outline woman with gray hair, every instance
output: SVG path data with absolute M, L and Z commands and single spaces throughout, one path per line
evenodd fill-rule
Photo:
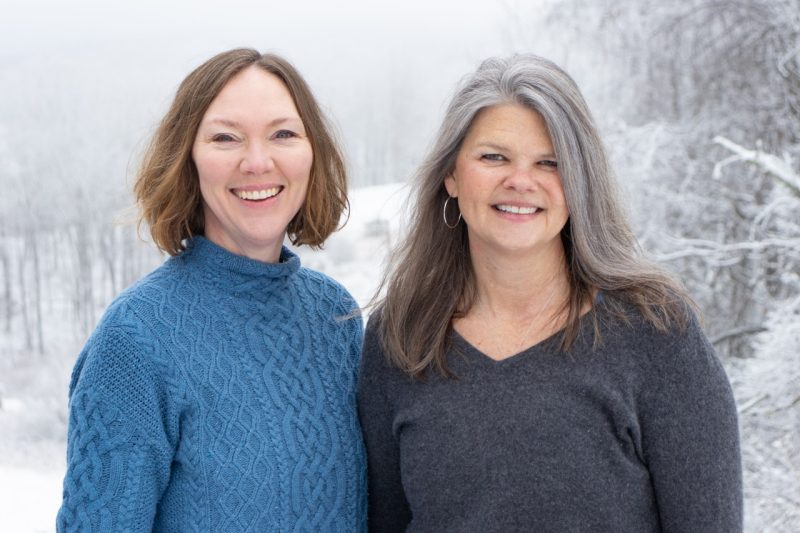
M 672 531 L 734 532 L 742 529 L 741 465 L 735 404 L 725 373 L 697 322 L 693 304 L 681 285 L 643 258 L 620 203 L 603 145 L 583 97 L 573 80 L 555 64 L 530 54 L 505 59 L 488 59 L 462 84 L 449 107 L 433 148 L 418 173 L 416 204 L 408 235 L 396 251 L 383 285 L 385 294 L 367 327 L 359 386 L 359 412 L 367 447 L 369 480 L 369 527 L 371 531 L 613 531 L 617 532 Z

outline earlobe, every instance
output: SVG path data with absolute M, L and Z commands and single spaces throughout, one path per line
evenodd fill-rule
M 454 198 L 458 196 L 458 189 L 457 182 L 455 178 L 454 174 L 451 173 L 446 176 L 444 180 L 444 184 L 449 196 Z

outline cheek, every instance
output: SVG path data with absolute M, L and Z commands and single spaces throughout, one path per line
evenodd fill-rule
M 314 160 L 313 153 L 309 147 L 306 153 L 302 157 L 298 158 L 296 169 L 296 173 L 298 177 L 304 179 L 308 182 L 313 166 Z
M 485 196 L 489 194 L 492 188 L 496 185 L 494 175 L 484 169 L 477 168 L 469 162 L 459 161 L 452 177 L 450 177 L 451 185 L 448 189 L 452 196 L 457 196 L 465 202 L 474 199 L 483 200 Z
M 204 158 L 202 156 L 194 158 L 198 179 L 198 185 L 203 206 L 206 211 L 210 209 L 213 211 L 221 202 L 221 200 L 227 192 L 225 174 L 224 170 L 217 160 L 213 158 Z
M 313 166 L 313 153 L 310 145 L 303 147 L 295 147 L 279 154 L 275 161 L 279 166 L 282 173 L 287 178 L 299 181 L 302 180 L 308 180 Z
M 221 203 L 218 199 L 220 194 L 214 191 L 218 190 L 206 181 L 200 178 L 199 185 L 201 204 L 207 218 L 210 213 L 214 214 L 218 206 Z
M 566 201 L 565 194 L 562 183 L 560 177 L 555 176 L 552 180 L 548 180 L 545 186 L 548 194 L 553 201 L 555 205 L 566 206 Z
M 482 203 L 487 201 L 497 187 L 498 183 L 491 174 L 476 172 L 478 173 L 469 172 L 468 168 L 459 183 L 459 195 L 463 198 Z
M 224 177 L 226 165 L 224 160 L 217 157 L 211 157 L 207 154 L 197 153 L 193 158 L 197 172 L 201 188 L 222 181 Z

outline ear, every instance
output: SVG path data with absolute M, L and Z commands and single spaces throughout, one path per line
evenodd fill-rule
M 450 196 L 455 198 L 458 197 L 458 187 L 456 179 L 454 173 L 450 173 L 445 177 L 444 182 L 445 187 L 449 195 Z

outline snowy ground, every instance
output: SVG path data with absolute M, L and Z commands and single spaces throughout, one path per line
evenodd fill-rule
M 30 467 L 20 467 L 1 465 L 0 470 L 0 523 L 4 532 L 12 533 L 33 532 L 37 533 L 53 531 L 57 509 L 61 499 L 61 483 L 64 469 L 43 471 Z
M 65 464 L 66 400 L 69 373 L 83 341 L 66 341 L 57 347 L 64 354 L 48 354 L 30 357 L 26 354 L 5 354 L 0 359 L 0 486 L 0 533 L 53 532 L 56 514 L 61 500 L 61 487 Z M 314 251 L 304 248 L 297 250 L 304 265 L 327 273 L 345 285 L 363 306 L 369 301 L 378 283 L 386 251 L 395 240 L 401 225 L 401 210 L 407 194 L 406 188 L 395 184 L 353 190 L 350 198 L 352 215 L 343 229 L 331 237 L 322 251 Z M 58 320 L 52 322 L 58 328 Z

